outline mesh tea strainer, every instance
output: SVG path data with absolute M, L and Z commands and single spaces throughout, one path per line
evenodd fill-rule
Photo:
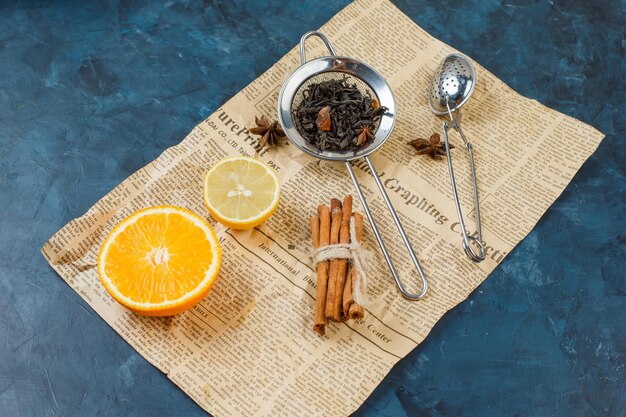
M 476 237 L 470 235 L 466 230 L 460 205 L 451 158 L 448 133 L 449 125 L 447 121 L 443 122 L 444 143 L 446 148 L 446 155 L 453 195 L 462 235 L 464 252 L 474 261 L 479 262 L 484 260 L 486 255 L 482 240 L 479 203 L 473 149 L 461 128 L 461 116 L 460 109 L 470 97 L 474 89 L 476 81 L 476 74 L 471 62 L 460 54 L 451 54 L 445 57 L 434 77 L 429 93 L 429 102 L 432 112 L 439 116 L 449 115 L 451 127 L 459 133 L 468 152 L 472 179 L 477 233 Z M 478 252 L 473 248 L 472 244 L 478 248 Z
M 300 43 L 301 64 L 284 83 L 280 92 L 278 102 L 278 114 L 279 120 L 290 142 L 302 151 L 319 159 L 345 162 L 347 169 L 379 245 L 397 286 L 404 297 L 410 300 L 418 300 L 424 297 L 427 291 L 427 281 L 420 264 L 381 181 L 368 155 L 378 149 L 390 137 L 395 121 L 395 100 L 390 87 L 381 75 L 366 64 L 353 58 L 341 56 L 337 56 L 328 39 L 320 32 L 313 31 L 303 34 Z M 368 94 L 388 109 L 380 118 L 372 141 L 355 151 L 323 151 L 305 140 L 294 123 L 292 109 L 297 107 L 302 99 L 303 92 L 311 83 L 345 77 L 350 84 L 355 84 L 364 95 Z M 401 237 L 408 250 L 409 255 L 421 278 L 422 288 L 418 294 L 411 293 L 406 290 L 393 264 L 350 162 L 363 157 L 366 162 L 389 210 Z M 306 62 L 305 41 L 312 36 L 320 37 L 331 55 Z

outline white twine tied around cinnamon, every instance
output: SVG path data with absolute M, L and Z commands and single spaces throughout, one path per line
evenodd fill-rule
M 350 244 L 344 244 L 340 243 L 321 246 L 314 250 L 313 257 L 316 267 L 319 263 L 335 259 L 347 259 L 351 261 L 356 272 L 356 279 L 353 290 L 353 298 L 356 303 L 362 306 L 366 306 L 367 300 L 365 295 L 367 291 L 366 260 L 370 255 L 368 251 L 363 248 L 356 237 L 356 229 L 354 216 L 350 217 Z

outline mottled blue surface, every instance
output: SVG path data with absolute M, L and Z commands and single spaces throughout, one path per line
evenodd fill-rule
M 52 271 L 38 251 L 47 238 L 69 220 L 81 214 L 127 176 L 182 139 L 189 130 L 278 59 L 298 41 L 302 32 L 319 27 L 347 3 L 337 0 L 308 2 L 214 1 L 152 2 L 146 1 L 64 2 L 0 1 L 0 393 L 0 416 L 205 416 L 197 405 L 124 342 Z M 468 299 L 441 320 L 426 341 L 397 365 L 356 414 L 360 416 L 626 416 L 626 220 L 626 121 L 624 1 L 406 0 L 395 3 L 428 32 L 472 56 L 519 92 L 597 127 L 608 136 L 536 228 Z

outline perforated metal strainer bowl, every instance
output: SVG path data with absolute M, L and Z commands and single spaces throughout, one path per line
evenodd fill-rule
M 433 112 L 440 116 L 447 115 L 460 109 L 469 99 L 474 89 L 476 80 L 476 74 L 474 68 L 466 58 L 459 54 L 450 54 L 445 58 L 434 77 L 431 87 L 429 103 Z
M 290 142 L 306 153 L 320 159 L 345 162 L 349 173 L 379 245 L 396 283 L 403 296 L 410 300 L 418 300 L 424 297 L 427 291 L 427 282 L 421 266 L 379 177 L 368 155 L 383 145 L 392 132 L 396 114 L 395 100 L 391 88 L 380 74 L 363 62 L 349 57 L 337 56 L 328 39 L 321 32 L 312 31 L 304 34 L 300 42 L 301 64 L 284 83 L 280 92 L 278 102 L 278 114 L 279 120 Z M 362 94 L 370 96 L 388 109 L 381 117 L 375 129 L 373 140 L 364 146 L 354 151 L 324 151 L 306 141 L 300 133 L 293 118 L 293 111 L 301 102 L 303 93 L 311 83 L 332 79 L 338 79 L 346 77 L 349 84 L 355 84 Z M 393 264 L 350 162 L 359 158 L 364 158 L 367 164 L 407 248 L 409 254 L 421 278 L 422 288 L 418 294 L 411 293 L 406 290 Z M 310 36 L 316 36 L 323 40 L 331 55 L 306 62 L 305 43 Z

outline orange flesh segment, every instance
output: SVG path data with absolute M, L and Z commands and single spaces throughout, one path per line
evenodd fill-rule
M 105 271 L 112 284 L 123 294 L 133 301 L 140 303 L 158 303 L 180 299 L 195 289 L 203 279 L 212 262 L 213 256 L 211 245 L 206 236 L 205 232 L 192 221 L 177 213 L 157 213 L 139 218 L 119 233 L 108 250 Z

